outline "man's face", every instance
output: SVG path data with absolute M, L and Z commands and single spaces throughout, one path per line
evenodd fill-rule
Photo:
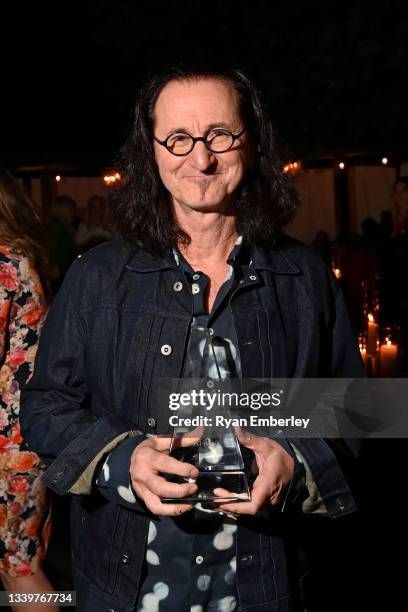
M 188 155 L 180 157 L 174 155 L 161 145 L 155 142 L 155 154 L 161 179 L 171 195 L 174 202 L 198 211 L 221 211 L 230 209 L 238 188 L 252 162 L 252 149 L 248 133 L 244 132 L 240 138 L 235 141 L 231 150 L 221 153 L 213 153 L 208 150 L 204 142 L 198 141 Z M 162 141 L 174 132 L 183 132 L 195 136 L 206 136 L 213 127 L 225 128 L 235 135 L 245 128 L 240 116 L 237 97 L 231 86 L 223 81 L 212 79 L 204 80 L 173 81 L 166 85 L 160 94 L 155 105 L 154 116 L 155 121 L 154 132 L 155 137 Z

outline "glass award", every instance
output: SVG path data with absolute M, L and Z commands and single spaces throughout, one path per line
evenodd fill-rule
M 195 482 L 198 488 L 195 494 L 187 498 L 162 498 L 163 502 L 184 503 L 223 501 L 250 501 L 249 475 L 255 462 L 253 452 L 239 444 L 234 427 L 222 427 L 214 425 L 216 414 L 222 414 L 227 417 L 231 415 L 228 407 L 219 405 L 215 401 L 210 412 L 205 402 L 189 402 L 180 406 L 176 414 L 180 422 L 192 422 L 192 427 L 178 426 L 173 428 L 170 450 L 170 455 L 179 460 L 194 464 L 199 470 L 199 476 L 193 480 L 170 474 L 164 474 L 167 480 L 177 483 Z M 208 328 L 194 324 L 191 331 L 183 377 L 180 381 L 183 393 L 207 398 L 226 388 L 229 370 L 226 364 L 228 345 L 223 339 L 212 338 Z M 217 487 L 229 492 L 223 498 L 213 492 Z

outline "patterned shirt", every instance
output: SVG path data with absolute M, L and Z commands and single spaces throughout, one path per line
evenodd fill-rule
M 40 329 L 44 322 L 47 310 L 47 306 L 43 291 L 38 275 L 33 269 L 28 259 L 19 250 L 0 244 L 0 412 L 0 452 L 15 450 L 20 451 L 22 443 L 18 418 L 20 407 L 20 389 L 32 373 Z M 26 452 L 27 456 L 35 457 L 33 453 Z
M 224 612 L 236 610 L 238 606 L 236 583 L 236 542 L 237 522 L 236 517 L 205 509 L 198 502 L 191 511 L 180 517 L 158 517 L 150 521 L 144 578 L 136 607 L 136 612 L 171 612 L 175 610 L 197 612 L 205 610 Z M 239 237 L 228 259 L 229 269 L 223 284 L 217 294 L 211 313 L 205 312 L 204 295 L 209 279 L 202 271 L 194 271 L 177 250 L 173 252 L 175 260 L 187 279 L 193 298 L 193 317 L 190 329 L 190 337 L 182 377 L 236 378 L 241 375 L 235 328 L 229 304 L 229 298 L 243 276 L 248 273 L 249 265 L 241 248 L 242 238 Z M 127 439 L 108 455 L 96 483 L 102 491 L 104 487 L 116 485 L 120 495 L 130 503 L 133 495 L 130 490 L 128 473 L 131 455 L 137 443 L 134 439 Z M 212 340 L 213 351 L 208 349 L 208 335 Z M 117 481 L 122 473 L 122 482 Z

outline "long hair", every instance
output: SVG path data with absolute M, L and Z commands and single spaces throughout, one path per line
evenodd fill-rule
M 42 283 L 46 296 L 50 298 L 49 285 L 47 238 L 46 231 L 39 211 L 36 206 L 28 197 L 16 179 L 4 168 L 0 168 L 0 242 L 6 246 L 15 248 L 22 252 L 29 260 L 32 266 L 38 274 Z
M 119 233 L 132 245 L 157 254 L 167 252 L 179 239 L 186 243 L 190 239 L 175 223 L 170 204 L 170 196 L 160 178 L 153 147 L 154 110 L 159 94 L 170 81 L 212 79 L 222 80 L 231 86 L 237 95 L 241 117 L 247 130 L 251 132 L 257 152 L 254 169 L 248 173 L 240 187 L 236 202 L 236 216 L 237 230 L 251 244 L 270 244 L 278 235 L 280 230 L 292 217 L 298 204 L 298 195 L 287 174 L 282 171 L 283 166 L 275 133 L 257 90 L 251 82 L 240 70 L 198 68 L 188 69 L 173 68 L 153 78 L 141 89 L 136 102 L 133 125 L 128 137 L 117 157 L 115 164 L 123 178 L 120 185 L 112 190 L 110 200 L 112 211 Z

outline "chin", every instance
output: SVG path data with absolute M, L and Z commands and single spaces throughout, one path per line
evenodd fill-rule
M 225 209 L 225 201 L 222 199 L 215 199 L 197 200 L 193 200 L 185 201 L 186 205 L 193 209 L 197 211 L 208 212 L 213 212 L 220 211 Z
M 223 208 L 225 204 L 230 198 L 227 193 L 221 192 L 223 193 L 206 193 L 203 198 L 201 194 L 188 194 L 183 200 L 187 206 L 198 210 L 211 209 L 215 210 L 220 207 Z

